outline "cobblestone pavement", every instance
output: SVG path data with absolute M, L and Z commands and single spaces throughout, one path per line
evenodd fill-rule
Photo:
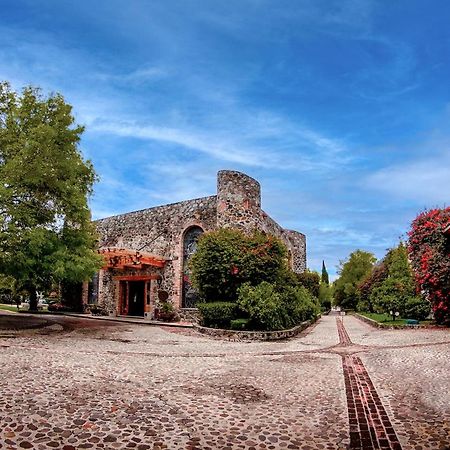
M 374 329 L 352 317 L 345 317 L 339 335 L 335 317 L 325 316 L 313 327 L 290 341 L 251 343 L 226 342 L 197 335 L 194 330 L 172 329 L 134 325 L 112 324 L 91 320 L 58 318 L 46 327 L 33 330 L 0 330 L 0 449 L 129 449 L 339 449 L 349 448 L 350 443 L 349 413 L 342 360 L 354 356 L 365 370 L 382 404 L 403 449 L 445 449 L 449 439 L 450 406 L 448 374 L 450 366 L 450 332 L 443 330 L 421 330 L 387 331 Z M 344 329 L 348 341 L 340 343 L 339 336 Z

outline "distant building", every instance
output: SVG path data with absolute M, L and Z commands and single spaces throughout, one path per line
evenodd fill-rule
M 188 266 L 189 259 L 195 251 L 198 238 L 204 232 L 228 227 L 250 231 L 256 229 L 278 236 L 287 245 L 291 265 L 294 272 L 301 273 L 306 269 L 306 242 L 304 234 L 282 228 L 261 209 L 260 185 L 256 180 L 240 172 L 223 170 L 218 173 L 217 195 L 160 206 L 101 219 L 95 222 L 100 236 L 100 252 L 105 256 L 105 265 L 89 284 L 85 283 L 83 290 L 83 303 L 95 303 L 107 310 L 112 315 L 126 315 L 152 318 L 158 299 L 168 299 L 182 315 L 196 306 L 196 293 L 190 284 Z

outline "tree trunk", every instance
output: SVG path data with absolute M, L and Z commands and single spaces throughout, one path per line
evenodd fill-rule
M 37 311 L 38 309 L 38 302 L 37 293 L 36 289 L 34 285 L 31 285 L 27 287 L 27 291 L 29 292 L 29 310 L 32 311 Z

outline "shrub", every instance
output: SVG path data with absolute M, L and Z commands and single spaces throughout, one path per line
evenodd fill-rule
M 238 309 L 236 303 L 228 302 L 212 302 L 210 303 L 201 303 L 197 304 L 199 311 L 201 315 L 202 323 L 205 326 L 215 328 L 229 328 L 231 320 L 235 319 L 237 317 Z
M 249 236 L 238 230 L 225 229 L 215 231 L 203 234 L 198 242 L 197 250 L 190 261 L 190 265 L 193 285 L 206 302 L 214 301 L 219 298 L 225 301 L 236 301 L 238 288 L 246 282 L 256 286 L 263 281 L 275 282 L 287 265 L 286 260 L 287 250 L 283 243 L 273 236 L 264 234 L 260 232 L 255 232 Z
M 164 301 L 160 303 L 160 307 L 157 318 L 158 319 L 165 322 L 170 322 L 179 321 L 180 319 L 177 313 L 174 308 L 173 304 L 169 301 Z
M 231 320 L 230 324 L 230 328 L 233 330 L 246 330 L 248 327 L 249 323 L 249 319 L 240 318 L 240 319 Z
M 283 303 L 283 307 L 287 314 L 286 323 L 286 329 L 305 321 L 313 319 L 319 315 L 321 310 L 319 300 L 310 293 L 311 292 L 302 286 L 294 288 L 288 288 L 284 290 L 282 295 Z
M 314 272 L 307 270 L 306 271 L 297 275 L 300 285 L 304 286 L 314 297 L 319 297 L 320 285 L 320 275 L 316 272 Z
M 431 310 L 431 306 L 430 302 L 420 297 L 412 297 L 406 302 L 404 316 L 406 318 L 420 320 L 425 320 L 429 315 Z
M 107 316 L 109 315 L 108 311 L 99 305 L 93 304 L 94 305 L 89 305 L 89 311 L 90 311 L 92 315 Z
M 361 312 L 374 312 L 372 303 L 369 302 L 364 300 L 359 300 L 356 306 L 356 311 Z
M 252 328 L 264 330 L 275 330 L 284 329 L 285 323 L 283 304 L 280 294 L 275 291 L 275 287 L 271 284 L 265 281 L 256 286 L 252 286 L 248 283 L 241 286 L 238 292 L 238 306 L 249 315 Z
M 332 289 L 330 285 L 325 283 L 321 283 L 319 289 L 319 294 L 318 298 L 322 309 L 326 311 L 331 309 L 332 299 Z
M 388 278 L 379 285 L 373 289 L 370 295 L 370 300 L 376 311 L 377 312 L 390 314 L 390 311 L 399 312 L 401 316 L 404 314 L 405 306 L 407 299 L 409 298 L 408 293 L 403 290 L 403 285 L 396 280 Z M 395 315 L 393 315 L 393 319 L 395 320 Z
M 64 305 L 60 303 L 53 303 L 48 306 L 48 311 L 53 312 L 72 312 L 73 310 L 71 307 Z
M 290 328 L 302 322 L 316 317 L 320 312 L 320 307 L 318 301 L 307 289 L 302 286 L 295 287 L 287 286 L 281 293 L 277 291 L 274 285 L 266 282 L 263 282 L 254 287 L 248 284 L 243 285 L 239 291 L 238 303 L 241 309 L 248 313 L 250 319 L 249 326 L 255 329 L 270 330 L 277 330 Z
M 420 292 L 424 292 L 431 303 L 436 321 L 440 323 L 450 322 L 450 237 L 447 228 L 450 221 L 450 207 L 442 209 L 435 209 L 423 212 L 413 221 L 409 232 L 408 251 Z

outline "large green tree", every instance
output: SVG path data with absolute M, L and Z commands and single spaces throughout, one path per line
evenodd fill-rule
M 412 269 L 408 257 L 406 246 L 401 242 L 398 246 L 389 250 L 383 260 L 383 264 L 385 267 L 385 278 L 372 288 L 369 297 L 371 304 L 379 311 L 392 314 L 395 321 L 395 312 L 403 316 L 407 313 L 408 306 L 411 302 L 420 303 L 421 299 L 415 296 L 415 284 Z
M 190 262 L 192 273 L 192 282 L 202 298 L 208 302 L 223 301 L 236 301 L 238 288 L 245 282 L 255 286 L 264 281 L 271 283 L 280 283 L 286 284 L 296 283 L 295 277 L 287 267 L 287 250 L 283 243 L 274 236 L 255 231 L 249 236 L 238 230 L 230 229 L 218 229 L 220 230 L 204 233 L 199 239 L 197 249 Z
M 356 250 L 350 254 L 347 260 L 341 261 L 338 270 L 339 277 L 335 282 L 333 286 L 335 304 L 347 308 L 355 308 L 358 301 L 357 287 L 370 272 L 376 261 L 375 257 L 372 253 L 360 250 Z
M 87 201 L 96 177 L 92 164 L 83 159 L 78 147 L 83 128 L 75 123 L 71 107 L 60 94 L 53 94 L 45 98 L 39 89 L 27 87 L 20 93 L 13 91 L 8 83 L 0 83 L 0 273 L 14 277 L 20 286 L 26 289 L 30 296 L 30 309 L 37 309 L 37 291 L 48 289 L 54 282 L 79 282 L 87 279 L 101 266 L 101 259 L 95 250 L 96 238 Z

